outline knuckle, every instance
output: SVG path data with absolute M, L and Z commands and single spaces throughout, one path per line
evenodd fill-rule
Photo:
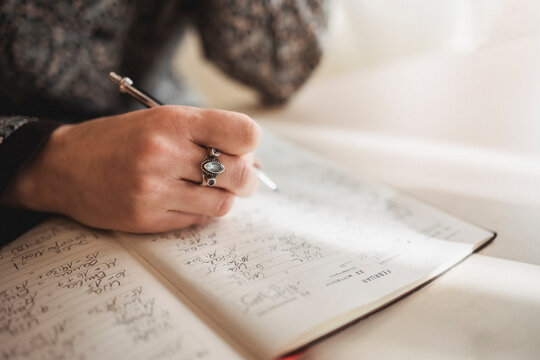
M 165 136 L 156 131 L 148 131 L 147 133 L 142 135 L 134 145 L 135 146 L 134 153 L 134 158 L 139 166 L 145 166 L 153 164 L 157 160 L 169 155 L 171 151 L 169 142 Z
M 185 125 L 190 133 L 194 132 L 201 124 L 201 120 L 204 116 L 204 110 L 196 108 L 188 107 L 182 107 L 182 114 L 178 116 L 180 116 L 184 119 Z
M 167 130 L 175 132 L 182 132 L 199 116 L 196 108 L 189 107 L 185 106 L 173 105 L 165 105 L 158 108 L 161 112 L 158 117 L 158 121 L 161 121 L 162 126 Z
M 233 195 L 229 193 L 225 193 L 218 197 L 218 198 L 216 206 L 214 208 L 214 214 L 212 215 L 220 217 L 225 215 L 231 210 L 234 200 L 234 195 Z
M 248 147 L 253 148 L 258 144 L 260 137 L 260 128 L 258 124 L 252 119 L 248 115 L 239 113 L 238 116 L 241 125 L 240 128 L 240 133 L 239 135 Z
M 182 117 L 182 107 L 175 105 L 162 105 L 164 106 L 157 107 L 156 110 L 159 111 L 159 118 L 168 121 L 175 121 L 180 117 Z

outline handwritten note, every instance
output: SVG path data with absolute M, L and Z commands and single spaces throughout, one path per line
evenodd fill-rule
M 433 273 L 452 258 L 466 256 L 477 242 L 487 239 L 490 234 L 400 194 L 394 190 L 357 179 L 275 138 L 266 137 L 260 156 L 271 175 L 279 184 L 280 190 L 277 194 L 263 189 L 253 198 L 238 200 L 231 214 L 208 225 L 155 236 L 141 236 L 130 238 L 129 243 L 179 287 L 183 289 L 221 320 L 222 325 L 233 330 L 246 345 L 263 351 L 266 356 L 272 356 L 294 339 L 343 314 L 368 306 L 380 306 L 379 302 L 399 289 L 408 286 Z
M 112 238 L 105 233 L 86 228 L 67 220 L 54 220 L 32 230 L 24 236 L 0 250 L 0 359 L 23 359 L 28 358 L 51 359 L 139 358 L 144 359 L 170 358 L 181 359 L 216 359 L 227 353 L 233 359 L 236 355 L 181 303 L 156 280 Z

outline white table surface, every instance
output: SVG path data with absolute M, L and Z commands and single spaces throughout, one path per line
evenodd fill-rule
M 493 243 L 415 293 L 322 342 L 307 352 L 305 359 L 349 359 L 370 358 L 393 359 L 445 359 L 540 358 L 540 221 L 540 36 L 529 36 L 479 50 L 470 55 L 426 55 L 396 63 L 309 84 L 288 107 L 280 110 L 248 112 L 266 128 L 303 145 L 359 174 L 373 176 L 472 222 L 497 232 L 498 236 Z

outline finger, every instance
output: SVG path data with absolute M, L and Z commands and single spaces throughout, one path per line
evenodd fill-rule
M 185 181 L 176 182 L 169 185 L 169 190 L 164 199 L 165 203 L 163 205 L 169 210 L 184 212 L 213 217 L 218 217 L 223 216 L 228 213 L 232 206 L 235 198 L 234 194 L 225 190 L 217 188 L 205 187 Z
M 227 165 L 225 171 L 218 177 L 216 186 L 226 189 L 242 197 L 246 197 L 252 195 L 257 189 L 259 183 L 255 172 L 253 169 L 254 158 L 253 154 L 250 153 L 239 157 L 237 156 L 228 156 L 226 153 L 223 160 Z
M 260 135 L 260 130 L 258 125 L 247 115 L 235 112 L 215 109 L 201 109 L 193 108 L 193 115 L 189 125 L 189 131 L 192 141 L 199 145 L 207 147 L 215 147 L 226 153 L 234 155 L 242 155 L 252 151 L 258 146 Z
M 234 156 L 224 153 L 219 156 L 219 160 L 225 168 L 224 172 L 217 176 L 215 186 L 229 191 L 239 196 L 247 197 L 256 191 L 258 184 L 255 172 L 252 169 L 254 158 L 252 154 L 248 154 L 241 156 Z M 179 167 L 179 173 L 178 178 L 200 184 L 203 180 L 201 164 L 206 155 L 206 150 L 194 144 L 191 148 L 184 152 L 184 166 Z

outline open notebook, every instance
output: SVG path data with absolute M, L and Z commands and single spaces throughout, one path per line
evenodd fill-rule
M 251 199 L 238 199 L 231 213 L 204 226 L 156 235 L 138 235 L 100 231 L 60 218 L 44 223 L 0 250 L 0 358 L 81 359 L 107 358 L 122 359 L 198 359 L 275 358 L 291 352 L 391 302 L 430 280 L 457 263 L 493 238 L 494 234 L 467 223 L 385 186 L 357 178 L 280 139 L 265 134 L 258 155 L 265 165 L 265 171 L 280 185 L 277 194 L 262 187 Z

